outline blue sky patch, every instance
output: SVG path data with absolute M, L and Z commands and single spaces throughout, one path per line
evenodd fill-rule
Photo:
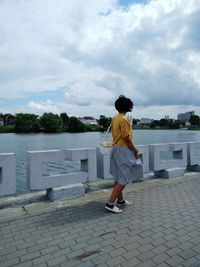
M 135 3 L 140 4 L 138 3 L 144 4 L 150 1 L 148 0 L 119 0 L 119 4 L 123 6 L 127 6 Z
M 11 107 L 15 107 L 23 105 L 25 105 L 29 102 L 31 101 L 38 102 L 44 102 L 48 100 L 52 100 L 54 102 L 63 102 L 64 96 L 64 95 L 66 88 L 61 88 L 55 91 L 47 91 L 40 93 L 35 93 L 31 94 L 28 96 L 23 98 L 11 99 L 1 99 L 0 102 L 1 108 L 5 108 L 9 106 Z

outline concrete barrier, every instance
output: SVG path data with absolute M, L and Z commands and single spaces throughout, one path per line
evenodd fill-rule
M 96 148 L 97 158 L 97 176 L 98 178 L 107 179 L 111 179 L 113 178 L 111 174 L 110 173 L 110 155 L 111 149 L 109 148 L 104 149 L 104 151 L 99 147 Z
M 16 161 L 15 154 L 13 153 L 1 153 L 0 156 L 0 196 L 2 196 L 16 193 Z
M 75 161 L 76 160 L 80 160 L 81 164 L 81 171 L 87 173 L 86 181 L 95 181 L 97 178 L 97 168 L 96 153 L 96 149 L 90 148 L 86 148 L 88 149 L 69 149 L 65 150 L 65 160 Z
M 37 151 L 27 151 L 27 182 L 29 190 L 47 190 L 47 193 L 51 199 L 56 199 L 60 196 L 64 196 L 66 190 L 66 198 L 78 196 L 83 194 L 85 182 L 95 181 L 97 178 L 107 179 L 111 179 L 110 170 L 110 155 L 111 149 L 107 149 L 103 151 L 99 148 L 84 148 L 80 149 L 55 150 Z M 200 171 L 200 142 L 189 142 L 185 143 L 158 144 L 144 145 L 137 145 L 143 165 L 143 173 L 154 172 L 154 176 L 164 178 L 170 178 L 184 175 L 185 168 L 192 171 Z M 0 196 L 3 196 L 16 193 L 16 161 L 14 153 L 4 153 L 0 155 Z M 80 170 L 71 173 L 45 174 L 43 172 L 43 165 L 49 163 L 64 162 L 67 161 L 80 161 Z M 70 191 L 74 193 L 70 196 Z
M 146 173 L 150 171 L 149 164 L 149 146 L 147 145 L 138 145 L 137 148 L 139 151 L 141 160 L 143 164 L 143 172 Z
M 80 196 L 82 195 L 82 188 L 80 191 L 80 185 L 76 187 L 76 184 L 83 184 L 84 182 L 96 180 L 96 153 L 95 149 L 70 149 L 66 150 L 60 150 L 38 151 L 31 151 L 27 152 L 27 171 L 28 189 L 30 190 L 47 189 L 47 196 L 52 200 L 64 195 L 64 192 L 66 192 L 66 198 L 69 198 L 71 193 L 73 192 L 73 195 Z M 42 164 L 49 162 L 60 162 L 67 160 L 71 161 L 76 160 L 81 160 L 81 170 L 77 172 L 73 173 L 60 174 L 54 175 L 48 175 L 44 176 L 42 172 Z M 69 191 L 67 187 L 65 191 L 63 187 L 67 185 L 74 185 L 75 189 Z M 77 194 L 74 193 L 77 187 Z M 58 189 L 59 186 L 62 193 Z
M 188 170 L 193 171 L 200 172 L 200 142 L 188 142 L 187 145 L 187 158 L 188 160 L 187 165 Z
M 185 143 L 174 143 L 170 144 L 159 144 L 149 145 L 149 154 L 150 170 L 154 171 L 154 175 L 158 177 L 165 178 L 172 178 L 184 175 L 184 171 L 186 166 L 187 166 L 187 144 Z

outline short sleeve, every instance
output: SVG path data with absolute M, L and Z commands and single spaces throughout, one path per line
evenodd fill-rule
M 122 137 L 126 137 L 126 136 L 130 135 L 130 127 L 129 123 L 126 119 L 122 119 L 119 124 Z

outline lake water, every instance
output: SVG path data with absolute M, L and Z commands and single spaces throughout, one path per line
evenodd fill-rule
M 74 148 L 84 148 L 88 147 L 93 148 L 99 146 L 103 133 L 95 132 L 88 132 L 86 133 L 79 133 L 73 134 L 69 133 L 53 134 L 8 134 L 0 134 L 0 153 L 4 153 L 13 152 L 16 154 L 16 168 L 17 190 L 17 194 L 21 194 L 27 192 L 26 177 L 26 151 L 61 149 Z M 136 145 L 143 144 L 169 143 L 174 142 L 183 142 L 200 141 L 200 131 L 174 130 L 134 130 L 134 141 Z M 79 163 L 72 163 L 69 162 L 61 164 L 57 163 L 53 165 L 49 164 L 46 168 L 48 172 L 53 172 L 53 169 L 56 169 L 61 172 L 67 168 L 69 172 L 75 170 L 79 167 Z

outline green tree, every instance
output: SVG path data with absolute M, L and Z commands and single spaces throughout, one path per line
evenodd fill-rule
M 190 119 L 190 121 L 191 125 L 196 126 L 198 126 L 200 123 L 200 117 L 197 115 L 192 115 Z
M 60 116 L 62 120 L 62 126 L 65 130 L 68 126 L 69 118 L 70 117 L 66 114 L 68 113 L 61 113 Z
M 38 121 L 38 115 L 25 113 L 25 114 L 20 113 L 16 115 L 15 120 L 15 132 L 19 133 L 20 132 L 28 133 L 29 132 L 39 132 L 40 130 L 40 125 Z
M 180 127 L 180 122 L 176 120 L 175 121 L 171 120 L 169 122 L 169 128 L 172 129 L 179 129 Z
M 85 123 L 84 125 L 77 117 L 72 116 L 72 117 L 69 118 L 68 125 L 68 131 L 71 132 L 84 132 L 86 129 Z
M 100 115 L 99 124 L 100 125 L 104 128 L 105 131 L 109 126 L 111 124 L 111 120 L 113 120 L 109 117 L 110 118 L 103 116 L 105 115 Z
M 169 123 L 168 124 L 168 120 L 164 119 L 160 119 L 159 126 L 162 127 L 168 127 Z
M 50 133 L 56 132 L 61 128 L 62 124 L 62 120 L 59 115 L 51 113 L 45 113 L 41 116 L 40 121 L 40 123 L 43 128 L 45 132 Z
M 156 123 L 153 121 L 152 121 L 149 126 L 150 126 L 151 129 L 154 129 L 156 127 Z
M 3 115 L 4 124 L 7 125 L 14 125 L 15 123 L 15 116 L 11 115 L 13 114 L 8 113 Z

